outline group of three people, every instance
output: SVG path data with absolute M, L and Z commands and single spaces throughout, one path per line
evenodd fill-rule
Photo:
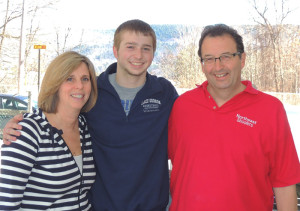
M 239 210 L 272 210 L 275 192 L 278 210 L 297 210 L 295 183 L 300 182 L 300 167 L 292 136 L 284 109 L 280 101 L 253 88 L 250 81 L 241 81 L 241 71 L 244 67 L 246 58 L 242 38 L 233 28 L 220 24 L 205 27 L 201 36 L 198 53 L 201 60 L 202 70 L 207 79 L 202 85 L 178 97 L 176 90 L 168 80 L 151 75 L 146 71 L 152 62 L 156 48 L 156 35 L 150 25 L 140 20 L 130 20 L 121 24 L 115 32 L 113 50 L 117 62 L 111 65 L 96 79 L 94 67 L 88 58 L 75 52 L 67 52 L 54 59 L 49 66 L 44 77 L 38 101 L 39 109 L 32 114 L 25 114 L 24 118 L 16 117 L 7 124 L 4 131 L 4 144 L 2 149 L 0 184 L 0 210 L 56 210 L 165 211 L 169 201 L 169 185 L 168 158 L 172 160 L 173 168 L 171 174 L 170 188 L 172 199 L 170 210 Z M 19 124 L 17 119 L 23 119 Z

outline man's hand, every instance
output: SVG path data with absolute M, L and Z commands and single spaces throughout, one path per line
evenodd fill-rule
M 23 116 L 22 114 L 18 114 L 8 121 L 3 130 L 3 143 L 6 145 L 10 145 L 11 141 L 16 141 L 16 136 L 20 136 L 22 134 L 16 130 L 21 130 L 22 128 L 22 126 L 18 124 L 23 118 Z

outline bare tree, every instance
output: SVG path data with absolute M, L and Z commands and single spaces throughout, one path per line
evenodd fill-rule
M 267 63 L 267 66 L 272 69 L 272 71 L 274 82 L 274 86 L 276 87 L 276 91 L 279 92 L 279 91 L 283 92 L 284 88 L 284 84 L 282 60 L 282 51 L 281 53 L 282 45 L 282 41 L 284 26 L 284 21 L 288 15 L 293 11 L 288 8 L 288 0 L 280 0 L 282 1 L 274 0 L 270 1 L 264 0 L 266 1 L 249 0 L 256 14 L 253 18 L 263 32 L 258 34 L 257 35 L 261 45 L 261 49 L 264 53 L 264 57 L 268 54 L 268 61 L 264 60 L 263 62 Z M 270 22 L 275 19 L 274 23 Z
M 3 48 L 4 39 L 7 38 L 11 37 L 11 35 L 9 34 L 7 34 L 7 27 L 9 23 L 16 19 L 21 17 L 21 11 L 19 6 L 15 7 L 11 9 L 10 0 L 6 0 L 6 7 L 5 5 L 2 8 L 5 6 L 4 15 L 3 19 L 2 24 L 0 24 L 1 33 L 0 34 L 0 56 L 1 58 L 2 46 Z M 2 1 L 0 5 L 4 4 Z
M 64 31 L 59 28 L 56 28 L 56 47 L 57 45 L 56 50 L 57 55 L 58 55 L 66 51 L 68 38 L 71 36 L 71 28 L 69 27 L 65 29 L 64 30 Z
M 1 71 L 0 80 L 4 82 L 4 80 L 6 84 L 11 84 L 13 81 L 13 77 L 12 79 L 11 74 L 14 72 L 13 68 L 8 69 L 8 66 L 14 61 L 16 61 L 16 55 L 14 58 L 12 50 L 14 48 L 8 47 L 8 46 L 12 44 L 10 40 L 17 40 L 18 38 L 19 37 L 15 35 L 15 33 L 11 31 L 9 26 L 19 18 L 20 18 L 21 14 L 20 5 L 18 2 L 13 2 L 9 0 L 5 0 L 7 1 L 0 1 L 0 3 L 2 10 L 0 13 L 0 67 Z M 2 71 L 4 70 L 11 70 L 9 71 Z
M 6 70 L 6 75 L 0 75 L 0 79 L 5 76 L 6 83 L 12 85 L 12 86 L 20 81 L 19 77 L 17 81 L 15 78 L 18 73 L 16 69 L 18 65 L 16 64 L 24 64 L 24 68 L 23 73 L 27 72 L 26 68 L 28 58 L 29 58 L 33 43 L 36 42 L 36 36 L 40 29 L 39 24 L 39 16 L 42 10 L 51 7 L 58 0 L 47 0 L 43 1 L 35 0 L 26 1 L 26 10 L 24 13 L 22 10 L 22 5 L 21 0 L 17 1 L 13 1 L 9 0 L 3 1 L 0 0 L 1 9 L 0 16 L 0 68 Z M 19 40 L 23 39 L 24 46 L 21 50 L 22 55 L 22 59 L 18 62 L 18 58 L 20 57 L 15 49 L 18 49 L 20 44 Z M 25 20 L 27 23 L 24 29 L 24 33 L 20 33 L 20 24 L 22 13 L 24 16 Z
M 197 27 L 186 26 L 181 28 L 181 36 L 178 41 L 178 46 L 175 52 L 171 53 L 167 51 L 160 61 L 160 67 L 163 71 L 166 77 L 171 80 L 175 82 L 175 85 L 179 88 L 194 88 L 196 83 L 198 84 L 205 80 L 203 74 L 201 74 L 201 67 L 200 60 L 197 54 L 198 48 L 198 43 L 200 35 L 201 29 Z

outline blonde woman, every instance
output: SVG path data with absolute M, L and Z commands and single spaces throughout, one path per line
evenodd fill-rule
M 86 121 L 80 113 L 89 111 L 95 104 L 97 97 L 96 77 L 94 67 L 90 60 L 86 57 L 75 52 L 70 51 L 60 55 L 51 62 L 47 70 L 43 80 L 38 100 L 39 109 L 32 113 L 25 114 L 23 120 L 19 123 L 22 125 L 21 136 L 17 137 L 17 141 L 7 145 L 3 145 L 2 148 L 0 183 L 0 210 L 77 210 L 90 210 L 91 206 L 87 194 L 95 180 L 95 169 L 92 152 L 91 140 Z

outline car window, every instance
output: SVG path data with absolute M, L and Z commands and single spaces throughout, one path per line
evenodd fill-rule
M 16 109 L 19 110 L 27 110 L 27 105 L 23 102 L 19 101 L 15 101 Z
M 16 109 L 15 105 L 12 99 L 4 98 L 3 99 L 3 105 L 4 109 Z
M 18 110 L 27 110 L 27 103 L 14 98 L 8 97 L 2 97 L 2 101 L 3 109 Z

